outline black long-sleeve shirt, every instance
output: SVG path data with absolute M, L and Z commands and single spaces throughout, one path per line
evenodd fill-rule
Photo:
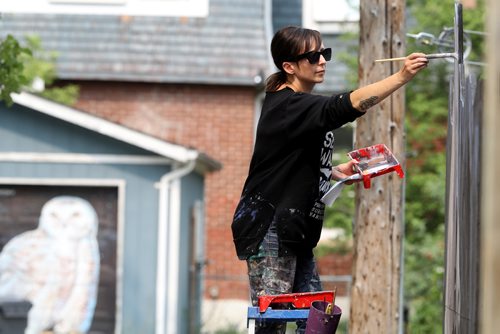
M 348 92 L 330 97 L 305 93 L 295 93 L 290 87 L 279 91 L 267 93 L 263 105 L 256 136 L 256 141 L 247 179 L 245 183 L 241 199 L 235 213 L 232 225 L 232 231 L 238 257 L 244 259 L 256 254 L 272 220 L 276 221 L 280 255 L 301 254 L 311 254 L 320 237 L 323 220 L 324 206 L 318 199 L 329 189 L 332 165 L 331 160 L 334 140 L 332 130 L 338 128 L 364 114 L 352 107 Z

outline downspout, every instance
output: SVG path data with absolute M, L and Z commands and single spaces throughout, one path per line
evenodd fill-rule
M 261 77 L 261 81 L 257 83 L 257 92 L 254 99 L 254 112 L 253 137 L 253 144 L 255 144 L 257 126 L 261 113 L 262 104 L 265 97 L 265 81 L 268 76 L 272 73 L 274 68 L 274 64 L 271 53 L 267 51 L 267 46 L 271 45 L 271 41 L 273 36 L 272 3 L 272 0 L 263 0 L 263 11 L 265 46 L 266 44 L 266 62 L 267 64 L 265 70 L 258 75 L 263 77 Z
M 190 160 L 188 163 L 165 174 L 159 179 L 159 196 L 157 264 L 156 299 L 156 334 L 175 334 L 177 329 L 178 313 L 179 269 L 180 233 L 180 179 L 194 170 L 195 166 L 195 160 Z
M 271 54 L 268 50 L 268 46 L 270 46 L 273 36 L 273 32 L 274 28 L 273 25 L 272 0 L 264 0 L 264 16 L 265 32 L 266 48 L 265 46 L 266 51 L 268 66 L 267 71 L 269 71 L 265 74 L 266 78 L 273 70 L 274 66 L 274 62 Z

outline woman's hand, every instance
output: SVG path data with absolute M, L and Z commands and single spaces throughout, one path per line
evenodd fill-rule
M 399 71 L 404 79 L 404 83 L 410 81 L 418 72 L 427 67 L 428 63 L 428 59 L 424 53 L 413 53 L 408 55 L 405 60 L 403 66 Z
M 336 181 L 346 178 L 359 172 L 356 170 L 356 166 L 357 162 L 354 160 L 350 160 L 350 161 L 338 165 L 333 167 L 332 170 L 332 179 Z M 345 183 L 347 184 L 351 184 L 355 182 L 356 181 L 349 181 Z

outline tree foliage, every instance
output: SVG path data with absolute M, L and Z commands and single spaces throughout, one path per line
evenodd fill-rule
M 77 100 L 79 93 L 79 87 L 73 84 L 62 86 L 54 85 L 57 75 L 55 64 L 58 56 L 56 52 L 47 51 L 42 48 L 40 38 L 35 35 L 26 36 L 23 45 L 15 38 L 9 35 L 0 44 L 0 100 L 3 100 L 9 106 L 12 104 L 11 93 L 25 90 L 60 103 L 68 105 L 73 105 Z
M 24 57 L 24 74 L 30 81 L 28 82 L 32 83 L 36 80 L 41 80 L 46 87 L 41 90 L 34 89 L 33 85 L 32 85 L 26 89 L 46 98 L 66 105 L 74 105 L 78 99 L 79 91 L 79 86 L 72 84 L 62 86 L 54 85 L 55 81 L 57 77 L 57 73 L 55 64 L 58 56 L 58 52 L 44 50 L 39 37 L 35 35 L 30 35 L 25 37 L 25 42 L 27 46 L 32 52 L 33 57 Z
M 15 92 L 19 92 L 23 86 L 29 82 L 28 78 L 23 74 L 24 68 L 22 56 L 31 56 L 30 48 L 22 47 L 16 39 L 9 34 L 4 40 L 0 42 L 0 100 L 5 101 L 6 104 L 10 106 L 13 102 L 10 95 Z

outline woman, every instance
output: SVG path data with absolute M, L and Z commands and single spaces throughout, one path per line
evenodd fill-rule
M 329 97 L 311 94 L 314 86 L 324 80 L 326 64 L 331 58 L 331 49 L 324 47 L 319 32 L 298 27 L 286 27 L 276 33 L 271 44 L 271 51 L 274 62 L 279 71 L 271 75 L 266 81 L 266 94 L 257 130 L 255 146 L 248 174 L 232 225 L 232 231 L 238 257 L 247 261 L 252 303 L 257 306 L 258 296 L 322 290 L 312 250 L 319 240 L 323 221 L 324 205 L 319 200 L 329 188 L 331 179 L 338 180 L 353 174 L 353 161 L 344 163 L 332 168 L 333 130 L 361 116 L 372 106 L 378 103 L 410 80 L 427 65 L 428 61 L 424 54 L 413 54 L 407 57 L 400 71 L 378 82 L 350 92 Z M 287 323 L 260 323 L 255 330 L 259 333 L 284 333 Z M 297 332 L 303 332 L 305 324 L 299 322 Z

